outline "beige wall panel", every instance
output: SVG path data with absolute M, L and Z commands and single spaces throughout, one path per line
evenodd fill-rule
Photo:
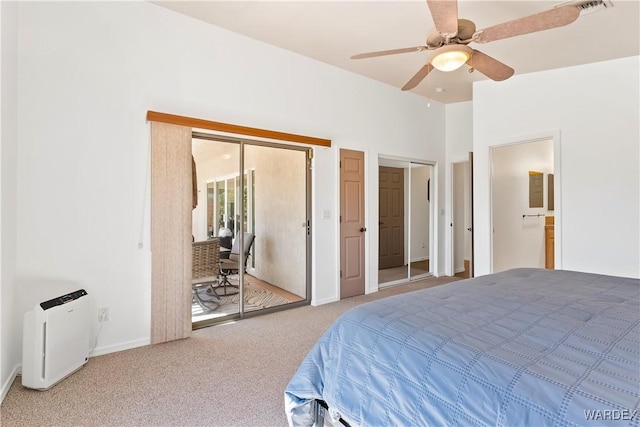
M 151 327 L 151 344 L 159 343 L 187 337 L 191 335 L 191 220 L 192 198 L 191 153 L 191 128 L 152 122 L 151 185 L 151 248 L 152 252 Z

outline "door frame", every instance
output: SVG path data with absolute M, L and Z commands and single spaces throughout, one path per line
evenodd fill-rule
M 543 132 L 526 136 L 514 137 L 503 140 L 489 145 L 488 150 L 489 175 L 488 196 L 487 204 L 489 208 L 489 243 L 490 247 L 489 256 L 489 269 L 490 273 L 494 273 L 493 269 L 494 261 L 494 240 L 493 231 L 494 227 L 493 186 L 493 149 L 513 145 L 536 142 L 543 140 L 552 140 L 554 160 L 554 251 L 554 261 L 555 269 L 562 269 L 562 194 L 561 190 L 562 174 L 562 168 L 560 130 Z M 474 223 L 477 223 L 477 209 L 474 213 Z

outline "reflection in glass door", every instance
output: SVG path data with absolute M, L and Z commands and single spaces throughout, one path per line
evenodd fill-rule
M 192 320 L 195 328 L 248 315 L 307 304 L 310 300 L 310 237 L 308 220 L 310 216 L 310 186 L 309 149 L 242 140 L 232 140 L 195 133 L 192 143 L 198 186 L 198 205 L 193 211 L 194 248 L 204 241 L 216 241 L 219 245 L 219 275 L 193 287 Z M 229 268 L 230 260 L 234 261 L 233 268 Z M 194 260 L 194 276 L 197 267 Z
M 429 276 L 432 270 L 430 265 L 431 229 L 432 224 L 431 217 L 431 176 L 432 166 L 423 164 L 411 163 L 410 168 L 410 226 L 408 234 L 410 247 L 409 276 L 410 280 L 420 279 Z
M 432 174 L 433 166 L 429 164 L 400 160 L 379 158 L 379 241 L 378 282 L 381 287 L 399 284 L 428 277 L 432 274 L 430 255 L 433 246 L 432 231 Z

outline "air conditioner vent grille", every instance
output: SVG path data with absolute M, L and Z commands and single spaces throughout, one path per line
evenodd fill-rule
M 595 12 L 601 10 L 605 10 L 610 7 L 614 7 L 611 1 L 605 0 L 588 0 L 580 2 L 576 5 L 580 10 L 582 15 Z
M 558 7 L 572 5 L 576 6 L 580 11 L 580 15 L 584 15 L 603 10 L 613 7 L 613 4 L 611 0 L 574 0 L 572 1 L 563 3 L 555 6 Z

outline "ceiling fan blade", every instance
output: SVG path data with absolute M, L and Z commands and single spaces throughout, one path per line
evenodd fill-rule
M 495 81 L 500 81 L 508 79 L 514 74 L 514 70 L 510 67 L 491 57 L 477 50 L 473 49 L 473 54 L 467 62 L 469 66 L 474 68 L 486 76 Z
M 445 36 L 450 36 L 452 37 L 456 35 L 458 31 L 458 9 L 457 0 L 427 0 L 427 2 L 431 15 L 437 31 Z
M 433 68 L 433 67 L 430 63 L 426 63 L 402 88 L 403 92 L 404 91 L 412 89 L 418 85 L 429 73 Z
M 574 5 L 567 5 L 510 21 L 493 26 L 479 31 L 475 39 L 476 42 L 484 43 L 516 36 L 560 27 L 574 22 L 580 16 L 580 9 Z
M 404 53 L 417 52 L 423 51 L 428 49 L 428 46 L 418 46 L 414 47 L 396 49 L 364 53 L 351 56 L 351 59 L 360 59 L 374 57 L 389 55 Z

